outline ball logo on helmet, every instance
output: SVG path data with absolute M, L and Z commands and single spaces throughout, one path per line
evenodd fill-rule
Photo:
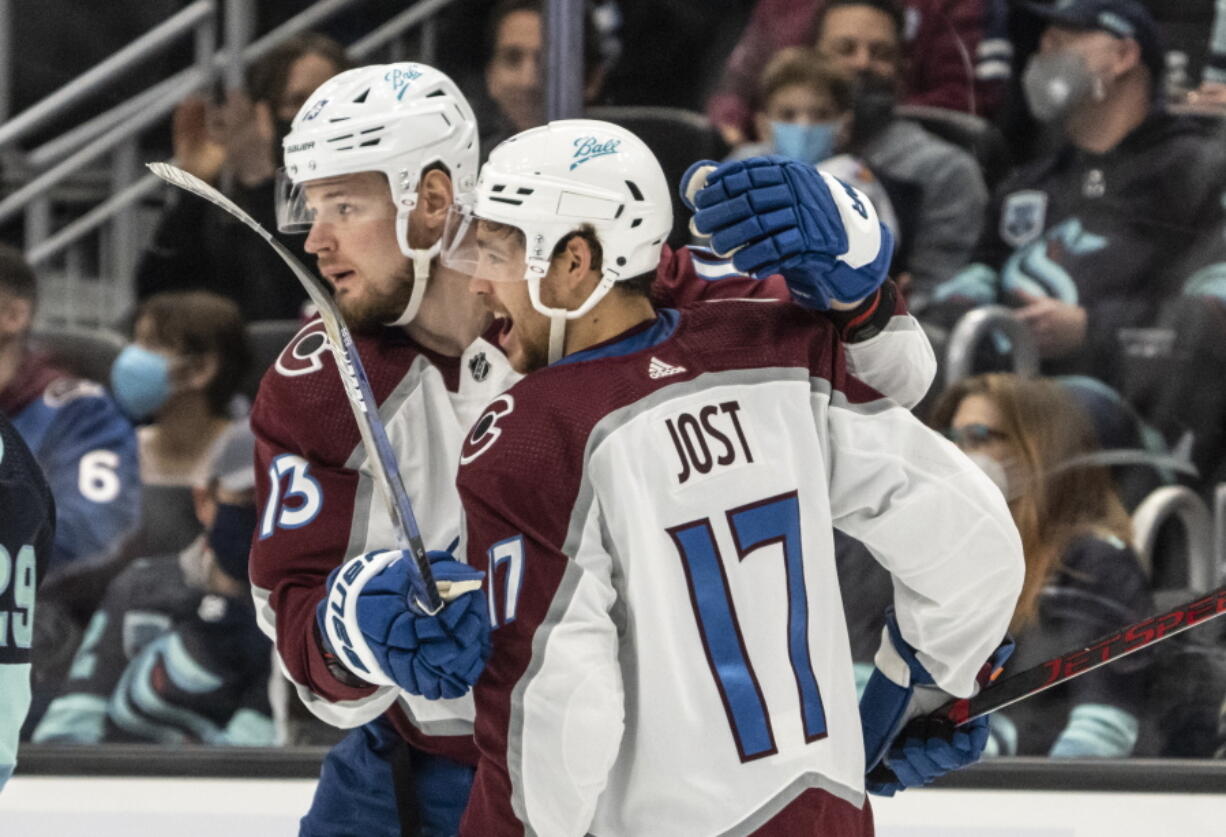
M 575 139 L 574 144 L 576 148 L 569 170 L 573 170 L 580 165 L 598 157 L 617 153 L 621 141 L 617 139 L 608 139 L 602 143 L 597 137 L 589 136 Z
M 396 92 L 396 96 L 397 100 L 401 100 L 407 91 L 411 82 L 422 77 L 423 73 L 421 71 L 414 68 L 404 70 L 396 68 L 389 71 L 384 77 L 385 79 Z

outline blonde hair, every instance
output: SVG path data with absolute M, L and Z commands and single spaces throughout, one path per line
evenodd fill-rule
M 1112 536 L 1128 544 L 1132 540 L 1131 522 L 1105 466 L 1089 464 L 1065 467 L 1071 460 L 1099 448 L 1089 418 L 1059 385 L 1048 380 L 997 373 L 966 378 L 945 391 L 934 407 L 929 424 L 940 430 L 947 430 L 962 400 L 975 394 L 988 398 L 1000 413 L 1002 426 L 997 429 L 1007 435 L 1018 465 L 1019 490 L 1008 503 L 1022 540 L 1026 563 L 1024 584 L 1010 628 L 1013 632 L 1036 620 L 1040 593 L 1060 566 L 1061 556 L 1073 540 L 1084 535 Z

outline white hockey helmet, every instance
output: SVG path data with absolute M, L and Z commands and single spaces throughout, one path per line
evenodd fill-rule
M 550 318 L 550 363 L 561 357 L 566 320 L 585 316 L 617 282 L 655 270 L 672 224 L 671 194 L 661 165 L 646 144 L 627 129 L 604 121 L 575 119 L 557 121 L 519 133 L 496 147 L 479 174 L 475 205 L 453 207 L 444 237 L 443 263 L 475 277 L 493 280 L 527 280 L 533 308 Z M 601 281 L 581 306 L 574 310 L 550 308 L 541 303 L 540 282 L 549 270 L 552 253 L 557 243 L 586 224 L 594 230 L 602 248 Z M 526 256 L 521 264 L 496 267 L 482 259 L 476 245 L 477 221 L 494 222 L 520 231 Z
M 407 324 L 416 314 L 426 287 L 432 258 L 439 252 L 439 243 L 421 250 L 410 247 L 409 215 L 416 205 L 418 185 L 425 168 L 442 163 L 449 173 L 457 203 L 471 202 L 478 173 L 479 152 L 476 119 L 464 95 L 445 73 L 423 64 L 403 62 L 359 67 L 337 75 L 316 89 L 299 110 L 283 143 L 284 167 L 278 174 L 277 203 L 278 228 L 283 232 L 309 232 L 314 218 L 304 199 L 303 184 L 311 181 L 369 171 L 385 174 L 396 211 L 396 239 L 401 252 L 413 260 L 415 277 L 412 298 L 395 325 Z

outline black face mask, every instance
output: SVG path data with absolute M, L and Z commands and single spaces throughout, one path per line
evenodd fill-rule
M 868 71 L 856 73 L 853 83 L 853 115 L 854 123 L 852 135 L 852 144 L 858 146 L 868 141 L 886 127 L 892 120 L 897 97 L 896 81 Z
M 248 556 L 257 521 L 257 514 L 254 506 L 219 503 L 213 523 L 208 535 L 208 542 L 218 566 L 225 574 L 244 583 L 248 582 Z

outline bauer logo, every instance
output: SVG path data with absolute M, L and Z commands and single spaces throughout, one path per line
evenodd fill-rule
M 285 153 L 290 154 L 306 151 L 312 149 L 315 145 L 315 141 L 311 141 L 303 143 L 288 146 Z
M 402 99 L 409 87 L 412 81 L 422 77 L 423 73 L 419 70 L 413 69 L 404 70 L 398 69 L 392 69 L 384 77 L 396 93 L 397 100 Z
M 313 120 L 318 117 L 322 110 L 328 104 L 329 99 L 325 98 L 316 102 L 303 117 L 304 122 Z
M 599 138 L 593 136 L 577 138 L 574 142 L 576 148 L 570 168 L 572 170 L 585 163 L 598 157 L 614 154 L 619 151 L 620 139 L 609 139 L 602 142 Z

